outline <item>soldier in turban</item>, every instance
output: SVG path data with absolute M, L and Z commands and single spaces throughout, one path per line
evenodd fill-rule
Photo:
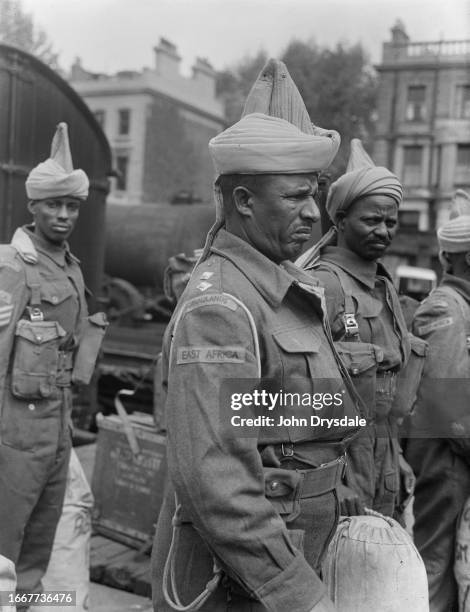
M 414 315 L 413 333 L 427 341 L 429 347 L 416 403 L 413 410 L 410 431 L 404 452 L 417 477 L 414 507 L 414 538 L 427 570 L 431 612 L 447 612 L 459 609 L 457 586 L 454 576 L 457 519 L 470 492 L 470 420 L 468 414 L 470 403 L 470 210 L 468 206 L 470 199 L 465 192 L 459 192 L 454 199 L 450 220 L 438 229 L 437 235 L 444 272 L 440 284 L 421 304 Z
M 401 457 L 396 435 L 396 417 L 391 413 L 396 391 L 397 375 L 407 362 L 410 351 L 410 341 L 396 291 L 386 270 L 377 260 L 385 254 L 394 236 L 397 226 L 398 208 L 402 198 L 402 188 L 396 176 L 387 169 L 375 166 L 358 139 L 351 141 L 351 152 L 347 172 L 331 185 L 326 205 L 333 227 L 319 243 L 300 258 L 299 263 L 311 271 L 324 287 L 332 335 L 368 408 L 369 427 L 350 445 L 346 480 L 347 486 L 342 491 L 344 514 L 361 514 L 366 506 L 389 516 L 394 515 L 399 489 L 399 461 L 407 477 L 407 489 L 410 494 L 414 478 L 411 471 Z
M 333 346 L 322 310 L 322 292 L 312 278 L 293 264 L 320 214 L 313 198 L 317 189 L 317 173 L 331 162 L 340 144 L 337 133 L 311 127 L 309 135 L 283 119 L 256 112 L 246 114 L 239 122 L 211 140 L 209 146 L 217 176 L 218 221 L 207 242 L 204 255 L 196 267 L 166 332 L 163 349 L 163 378 L 167 391 L 168 460 L 170 483 L 158 523 L 153 556 L 153 586 L 155 610 L 256 611 L 326 612 L 335 609 L 319 576 L 321 560 L 336 526 L 338 513 L 336 487 L 341 477 L 344 451 L 350 436 L 357 430 L 355 417 L 327 432 L 326 428 L 298 427 L 291 418 L 303 411 L 297 400 L 283 408 L 286 419 L 281 422 L 279 405 L 271 411 L 260 399 L 250 420 L 239 421 L 248 416 L 239 403 L 267 390 L 260 381 L 270 381 L 270 389 L 294 394 L 346 389 L 341 407 L 325 406 L 321 416 L 344 414 L 359 415 L 351 382 Z
M 60 123 L 52 143 L 50 158 L 33 169 L 26 180 L 26 191 L 29 198 L 28 208 L 33 217 L 33 224 L 17 229 L 10 245 L 0 245 L 0 553 L 16 565 L 19 593 L 41 593 L 41 580 L 47 568 L 57 524 L 61 514 L 71 446 L 70 424 L 71 408 L 71 383 L 88 383 L 93 368 L 105 324 L 101 313 L 88 317 L 84 283 L 78 260 L 71 254 L 67 242 L 78 218 L 80 206 L 88 194 L 88 179 L 83 170 L 73 170 L 66 124 Z

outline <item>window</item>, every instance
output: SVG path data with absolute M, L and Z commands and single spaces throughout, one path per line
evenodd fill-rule
M 409 121 L 424 121 L 426 118 L 426 106 L 425 102 L 426 94 L 426 86 L 408 86 L 408 93 L 406 111 L 406 119 Z
M 470 184 L 470 144 L 459 144 L 457 147 L 457 160 L 455 178 L 455 183 L 460 184 Z
M 119 112 L 119 135 L 128 135 L 130 128 L 130 109 L 121 109 L 117 112 Z
M 399 212 L 399 222 L 400 230 L 407 230 L 418 231 L 420 224 L 420 216 L 421 214 L 419 210 L 403 210 Z
M 116 156 L 116 169 L 118 174 L 116 184 L 116 189 L 124 191 L 127 189 L 128 171 L 129 159 L 128 155 L 123 155 L 121 154 Z
M 460 118 L 470 119 L 470 85 L 459 85 L 456 89 L 456 100 L 455 117 Z
M 93 113 L 97 121 L 101 127 L 102 128 L 104 128 L 105 122 L 105 111 L 103 110 L 95 110 L 94 113 Z
M 423 151 L 423 147 L 419 145 L 404 146 L 403 179 L 404 186 L 420 186 L 422 183 L 422 171 Z

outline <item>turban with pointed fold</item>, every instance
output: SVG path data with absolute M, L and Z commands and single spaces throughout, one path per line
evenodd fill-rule
M 36 166 L 30 173 L 26 181 L 26 190 L 28 198 L 35 200 L 65 196 L 71 196 L 84 199 L 88 196 L 89 182 L 88 177 L 82 169 L 74 170 L 70 150 L 66 123 L 60 123 L 57 127 L 52 143 L 50 158 Z
M 383 195 L 390 196 L 398 205 L 402 202 L 403 193 L 401 184 L 396 176 L 386 168 L 375 165 L 363 148 L 360 139 L 352 139 L 351 144 L 351 153 L 346 173 L 330 186 L 326 207 L 328 213 L 333 222 L 336 222 L 337 212 L 348 210 L 352 204 L 360 198 L 373 195 Z
M 258 113 L 253 113 L 245 116 L 237 123 L 212 139 L 208 144 L 217 175 L 234 174 L 266 174 L 271 173 L 288 174 L 316 172 L 326 168 L 331 162 L 339 148 L 340 136 L 334 131 L 329 131 L 316 128 L 313 134 L 306 134 L 286 120 Z

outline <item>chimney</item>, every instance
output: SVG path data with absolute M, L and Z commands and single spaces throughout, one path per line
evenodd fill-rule
M 404 24 L 401 19 L 397 19 L 395 25 L 391 28 L 392 38 L 392 44 L 407 44 L 410 39 L 406 32 Z
M 76 57 L 74 62 L 71 67 L 69 80 L 73 82 L 80 81 L 91 80 L 91 75 L 83 68 L 80 57 Z
M 197 83 L 200 91 L 205 93 L 209 97 L 214 98 L 216 89 L 216 72 L 208 60 L 204 58 L 197 57 L 192 69 L 194 82 Z
M 161 75 L 167 77 L 173 77 L 179 75 L 179 64 L 182 58 L 178 55 L 176 46 L 165 38 L 161 37 L 158 46 L 154 47 L 156 64 L 156 71 Z

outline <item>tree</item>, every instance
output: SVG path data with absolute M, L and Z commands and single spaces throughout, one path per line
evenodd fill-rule
M 0 42 L 13 45 L 22 49 L 34 55 L 55 70 L 60 72 L 60 68 L 58 62 L 58 54 L 53 51 L 52 43 L 48 39 L 47 35 L 44 30 L 37 28 L 34 24 L 32 16 L 24 11 L 20 0 L 0 0 Z
M 305 42 L 298 40 L 292 40 L 280 58 L 286 65 L 303 98 L 312 121 L 321 127 L 335 129 L 340 133 L 342 140 L 341 148 L 329 171 L 334 179 L 346 170 L 350 139 L 356 137 L 361 138 L 366 148 L 370 148 L 374 134 L 374 120 L 377 86 L 376 77 L 365 52 L 360 44 L 353 45 L 339 44 L 333 49 L 318 47 L 314 41 Z M 217 83 L 217 91 L 225 102 L 227 120 L 231 124 L 240 118 L 245 99 L 255 79 L 266 61 L 266 54 L 261 50 L 256 56 L 246 57 L 234 67 L 219 73 Z
M 307 44 L 296 41 L 289 45 L 282 57 L 304 100 L 312 121 L 323 127 L 335 129 L 340 133 L 342 140 L 341 148 L 329 171 L 334 179 L 346 169 L 350 140 L 355 137 L 361 138 L 366 148 L 371 146 L 374 134 L 374 120 L 377 90 L 377 82 L 375 74 L 369 63 L 366 53 L 360 44 L 350 46 L 340 43 L 333 49 L 327 48 L 320 50 L 312 43 Z
M 245 100 L 254 82 L 267 60 L 267 55 L 262 49 L 254 56 L 246 56 L 232 68 L 229 68 L 217 74 L 216 87 L 216 94 L 224 100 L 226 121 L 231 125 L 240 119 Z

